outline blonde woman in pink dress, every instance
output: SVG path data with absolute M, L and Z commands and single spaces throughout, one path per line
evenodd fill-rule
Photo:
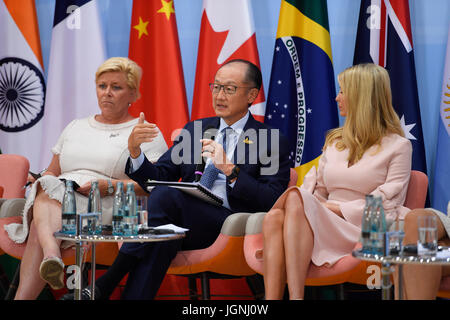
M 336 98 L 341 116 L 347 117 L 343 127 L 331 130 L 327 136 L 317 170 L 314 166 L 305 177 L 302 187 L 291 187 L 279 198 L 273 207 L 265 216 L 263 223 L 264 255 L 264 279 L 266 299 L 282 299 L 286 282 L 290 299 L 303 299 L 305 281 L 310 263 L 320 266 L 331 266 L 341 258 L 351 253 L 360 237 L 362 215 L 366 194 L 381 196 L 387 220 L 403 219 L 409 210 L 403 206 L 410 176 L 412 149 L 410 141 L 405 138 L 399 119 L 392 106 L 389 74 L 385 69 L 373 64 L 363 64 L 350 67 L 339 74 L 338 81 L 341 89 Z

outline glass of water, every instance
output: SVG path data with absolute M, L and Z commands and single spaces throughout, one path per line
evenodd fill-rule
M 147 206 L 148 196 L 138 196 L 136 197 L 137 205 L 137 209 L 139 221 L 139 228 L 147 228 L 148 226 L 148 215 Z
M 419 216 L 418 219 L 418 244 L 417 242 L 418 255 L 423 256 L 432 256 L 436 255 L 437 251 L 437 217 L 433 215 L 434 216 Z
M 391 231 L 386 233 L 386 240 L 387 254 L 390 255 L 402 255 L 403 253 L 403 244 L 404 232 L 402 231 Z
M 87 213 L 79 213 L 77 217 L 78 221 L 77 223 L 78 223 L 77 227 L 79 234 L 88 235 L 102 234 L 101 233 L 101 218 L 100 213 L 94 212 L 96 213 L 92 213 L 91 212 Z

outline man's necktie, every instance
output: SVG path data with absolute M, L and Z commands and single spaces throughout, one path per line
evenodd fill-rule
M 208 163 L 210 164 L 206 167 L 204 172 L 200 180 L 200 184 L 201 184 L 206 187 L 206 188 L 211 189 L 220 171 L 220 170 L 215 167 L 213 163 Z M 226 155 L 227 149 L 226 151 L 227 145 L 227 136 L 226 132 L 228 128 L 229 129 L 234 130 L 230 127 L 223 128 L 221 132 L 223 136 L 222 144 Z

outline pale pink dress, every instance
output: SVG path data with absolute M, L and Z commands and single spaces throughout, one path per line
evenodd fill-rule
M 367 150 L 359 162 L 348 168 L 348 150 L 338 151 L 333 145 L 326 148 L 319 161 L 318 170 L 314 167 L 306 174 L 302 186 L 298 188 L 302 196 L 306 215 L 314 234 L 314 246 L 312 254 L 312 261 L 316 266 L 327 265 L 332 265 L 342 257 L 351 253 L 360 237 L 362 216 L 366 194 L 371 194 L 382 197 L 386 219 L 396 219 L 398 214 L 401 220 L 410 209 L 402 206 L 405 200 L 411 169 L 412 146 L 409 140 L 398 135 L 392 134 L 383 138 L 380 146 L 376 145 Z M 321 204 L 321 202 L 332 202 L 338 204 L 345 219 L 340 217 Z M 274 209 L 281 206 L 285 192 L 275 204 Z

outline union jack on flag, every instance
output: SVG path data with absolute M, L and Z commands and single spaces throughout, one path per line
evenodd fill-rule
M 411 142 L 413 147 L 413 158 L 412 169 L 427 172 L 424 144 L 417 87 L 409 9 L 408 0 L 362 0 L 360 10 L 357 34 L 353 64 L 366 63 L 374 63 L 386 68 L 390 73 L 393 105 L 400 118 L 405 135 Z

